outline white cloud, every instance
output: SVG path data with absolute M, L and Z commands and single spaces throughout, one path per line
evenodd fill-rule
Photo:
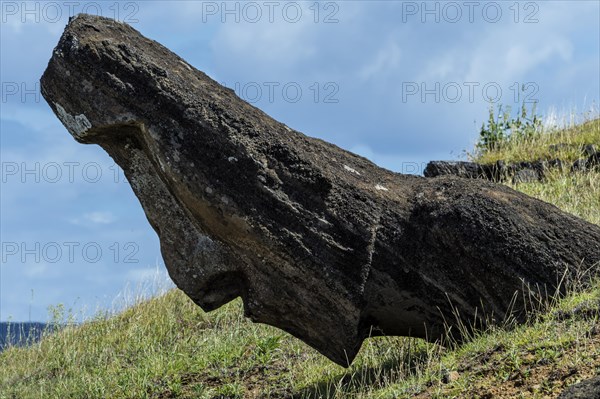
M 80 217 L 70 219 L 69 222 L 74 225 L 105 225 L 110 224 L 116 221 L 116 217 L 110 212 L 102 211 L 92 211 L 94 212 L 85 213 Z
M 135 283 L 140 283 L 151 282 L 159 278 L 163 278 L 158 269 L 156 267 L 152 268 L 143 268 L 131 269 L 127 271 L 125 279 L 128 281 Z
M 44 276 L 47 272 L 49 266 L 45 263 L 34 263 L 32 264 L 28 264 L 24 266 L 24 273 L 26 277 L 31 278 L 40 278 Z
M 19 105 L 7 103 L 8 104 L 3 104 L 2 109 L 1 119 L 18 123 L 37 132 L 44 133 L 49 133 L 53 135 L 57 135 L 57 130 L 64 130 L 67 135 L 69 134 L 49 108 L 38 106 L 29 106 L 25 104 L 19 104 Z M 42 98 L 40 101 L 44 101 Z
M 274 65 L 278 68 L 286 67 L 307 59 L 315 54 L 314 31 L 307 23 L 300 22 L 295 24 L 290 24 L 285 22 L 269 23 L 264 22 L 255 24 L 236 24 L 224 25 L 218 32 L 213 42 L 213 48 L 216 53 L 220 53 L 228 59 L 237 59 L 241 64 L 250 65 L 257 63 L 265 66 Z
M 569 62 L 573 53 L 573 45 L 566 37 L 558 33 L 549 32 L 544 29 L 535 35 L 532 31 L 527 34 L 516 32 L 508 34 L 502 31 L 495 31 L 483 36 L 475 49 L 467 59 L 469 65 L 466 80 L 475 82 L 490 81 L 503 82 L 518 81 L 534 71 L 537 77 L 541 75 L 537 70 L 542 64 L 550 62 Z
M 115 218 L 111 212 L 107 212 L 96 211 L 84 214 L 84 219 L 96 224 L 109 224 L 115 221 L 116 218 Z
M 362 78 L 366 80 L 380 77 L 384 73 L 392 71 L 398 67 L 400 63 L 402 53 L 400 47 L 397 42 L 390 40 L 378 52 L 374 59 L 361 68 L 358 75 Z

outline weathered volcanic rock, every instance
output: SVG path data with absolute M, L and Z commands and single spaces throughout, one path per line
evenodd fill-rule
M 583 172 L 592 170 L 596 169 L 600 169 L 600 151 L 588 155 L 590 156 L 585 159 L 580 159 L 574 162 L 571 168 L 572 171 L 583 171 Z
M 600 376 L 596 376 L 588 380 L 583 381 L 568 388 L 559 395 L 558 399 L 600 399 Z
M 430 161 L 427 165 L 423 173 L 425 177 L 434 177 L 448 175 L 452 175 L 463 178 L 487 178 L 493 172 L 485 165 L 473 162 L 461 161 Z
M 510 181 L 514 183 L 527 183 L 541 181 L 545 181 L 547 172 L 551 169 L 563 169 L 570 166 L 570 172 L 587 172 L 600 169 L 600 152 L 594 144 L 587 144 L 583 145 L 575 144 L 559 143 L 548 147 L 550 151 L 557 151 L 569 148 L 578 148 L 585 157 L 570 163 L 558 159 L 526 161 L 511 163 L 499 161 L 493 164 L 482 164 L 474 162 L 456 161 L 430 161 L 424 171 L 424 177 L 454 176 L 473 179 L 485 179 L 496 182 Z
M 498 161 L 494 164 L 482 164 L 474 162 L 456 161 L 432 161 L 428 163 L 424 171 L 424 177 L 435 177 L 451 175 L 463 178 L 481 178 L 496 182 L 512 181 L 514 183 L 522 183 L 544 181 L 547 171 L 552 168 L 563 168 L 565 163 L 558 159 L 551 160 L 540 160 L 527 162 L 507 163 L 503 161 Z M 594 154 L 588 159 L 581 159 L 575 163 L 572 169 L 590 169 L 594 166 L 593 161 Z
M 276 326 L 295 335 L 342 366 L 352 361 L 366 336 L 379 334 L 408 335 L 435 340 L 443 335 L 446 323 L 460 336 L 456 323 L 483 324 L 482 314 L 503 317 L 524 285 L 547 286 L 550 293 L 565 269 L 582 263 L 588 267 L 600 260 L 600 227 L 562 212 L 555 207 L 491 182 L 444 177 L 430 179 L 393 173 L 327 142 L 306 136 L 273 119 L 223 87 L 156 42 L 149 40 L 127 25 L 101 17 L 81 15 L 71 19 L 41 80 L 43 96 L 74 138 L 81 143 L 98 143 L 123 169 L 150 222 L 160 238 L 162 254 L 173 281 L 204 310 L 212 310 L 241 295 L 246 315 L 255 321 Z

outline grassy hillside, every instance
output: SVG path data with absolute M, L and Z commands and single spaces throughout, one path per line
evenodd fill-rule
M 522 298 L 530 307 L 540 309 L 525 326 L 503 325 L 478 334 L 467 344 L 447 349 L 415 339 L 396 337 L 381 337 L 367 340 L 353 365 L 348 370 L 335 365 L 295 338 L 272 327 L 250 323 L 243 316 L 241 302 L 237 300 L 212 313 L 204 313 L 177 289 L 160 297 L 138 303 L 116 316 L 100 315 L 80 326 L 67 327 L 28 348 L 12 348 L 0 353 L 0 398 L 284 398 L 402 398 L 407 397 L 430 398 L 554 398 L 566 386 L 600 373 L 600 282 L 586 286 L 568 278 L 569 296 L 546 304 L 537 303 L 530 298 Z M 575 173 L 557 171 L 550 174 L 547 183 L 521 183 L 514 188 L 554 204 L 593 223 L 600 224 L 600 172 Z M 564 130 L 548 131 L 537 137 L 511 141 L 501 148 L 476 156 L 482 161 L 505 159 L 512 161 L 561 157 L 548 149 L 548 145 L 563 143 L 600 143 L 600 119 Z M 564 155 L 573 159 L 577 156 L 566 145 Z
M 481 163 L 493 163 L 500 160 L 510 163 L 525 161 L 560 159 L 570 164 L 575 160 L 586 157 L 581 150 L 582 145 L 592 144 L 600 151 L 600 119 L 595 119 L 564 129 L 547 129 L 539 134 L 531 137 L 513 139 L 493 150 L 475 154 L 474 160 Z M 598 171 L 587 173 L 572 173 L 568 170 L 550 170 L 547 174 L 547 181 L 540 183 L 521 183 L 510 187 L 553 204 L 565 211 L 596 224 L 600 224 L 600 176 Z

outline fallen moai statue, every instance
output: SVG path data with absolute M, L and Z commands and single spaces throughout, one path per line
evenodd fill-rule
M 572 172 L 587 172 L 595 170 L 600 170 L 600 151 L 596 151 L 593 145 L 585 146 L 586 150 L 591 148 L 593 152 L 589 153 L 586 158 L 582 158 L 570 163 L 559 160 L 561 159 L 526 161 L 506 164 L 504 161 L 498 161 L 493 164 L 482 164 L 474 162 L 464 161 L 432 161 L 428 163 L 424 171 L 424 177 L 435 177 L 447 175 L 452 175 L 463 178 L 481 178 L 496 182 L 526 183 L 531 182 L 545 181 L 547 172 L 552 169 L 562 169 L 566 168 Z
M 394 173 L 324 141 L 304 136 L 250 105 L 158 43 L 148 39 L 128 25 L 97 16 L 79 15 L 70 20 L 41 80 L 43 96 L 70 133 L 78 142 L 99 144 L 122 167 L 149 220 L 159 236 L 164 261 L 175 284 L 207 312 L 241 296 L 246 315 L 254 321 L 274 325 L 298 337 L 335 362 L 345 366 L 353 360 L 366 337 L 383 334 L 422 337 L 434 342 L 451 329 L 460 340 L 459 324 L 482 325 L 491 313 L 501 318 L 514 306 L 513 297 L 527 285 L 546 288 L 550 293 L 567 267 L 589 266 L 600 260 L 600 227 L 560 211 L 556 207 L 492 182 L 445 177 L 431 179 Z

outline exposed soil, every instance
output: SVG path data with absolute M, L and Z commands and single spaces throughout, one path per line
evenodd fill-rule
M 556 365 L 564 362 L 541 358 L 532 351 L 523 351 L 517 354 L 522 363 L 511 372 L 505 375 L 499 371 L 506 367 L 506 353 L 504 347 L 497 347 L 490 351 L 468 360 L 461 364 L 457 372 L 468 379 L 469 388 L 457 394 L 462 382 L 457 381 L 446 384 L 441 383 L 433 385 L 425 391 L 414 397 L 419 399 L 438 398 L 468 398 L 493 399 L 534 398 L 542 398 L 546 399 L 557 398 L 561 392 L 569 386 L 597 375 L 600 371 L 600 326 L 598 322 L 588 333 L 591 338 L 586 340 L 585 347 L 580 347 L 576 341 L 566 347 L 562 346 L 558 355 L 562 359 L 575 359 L 585 352 L 590 360 L 587 364 L 578 366 Z

